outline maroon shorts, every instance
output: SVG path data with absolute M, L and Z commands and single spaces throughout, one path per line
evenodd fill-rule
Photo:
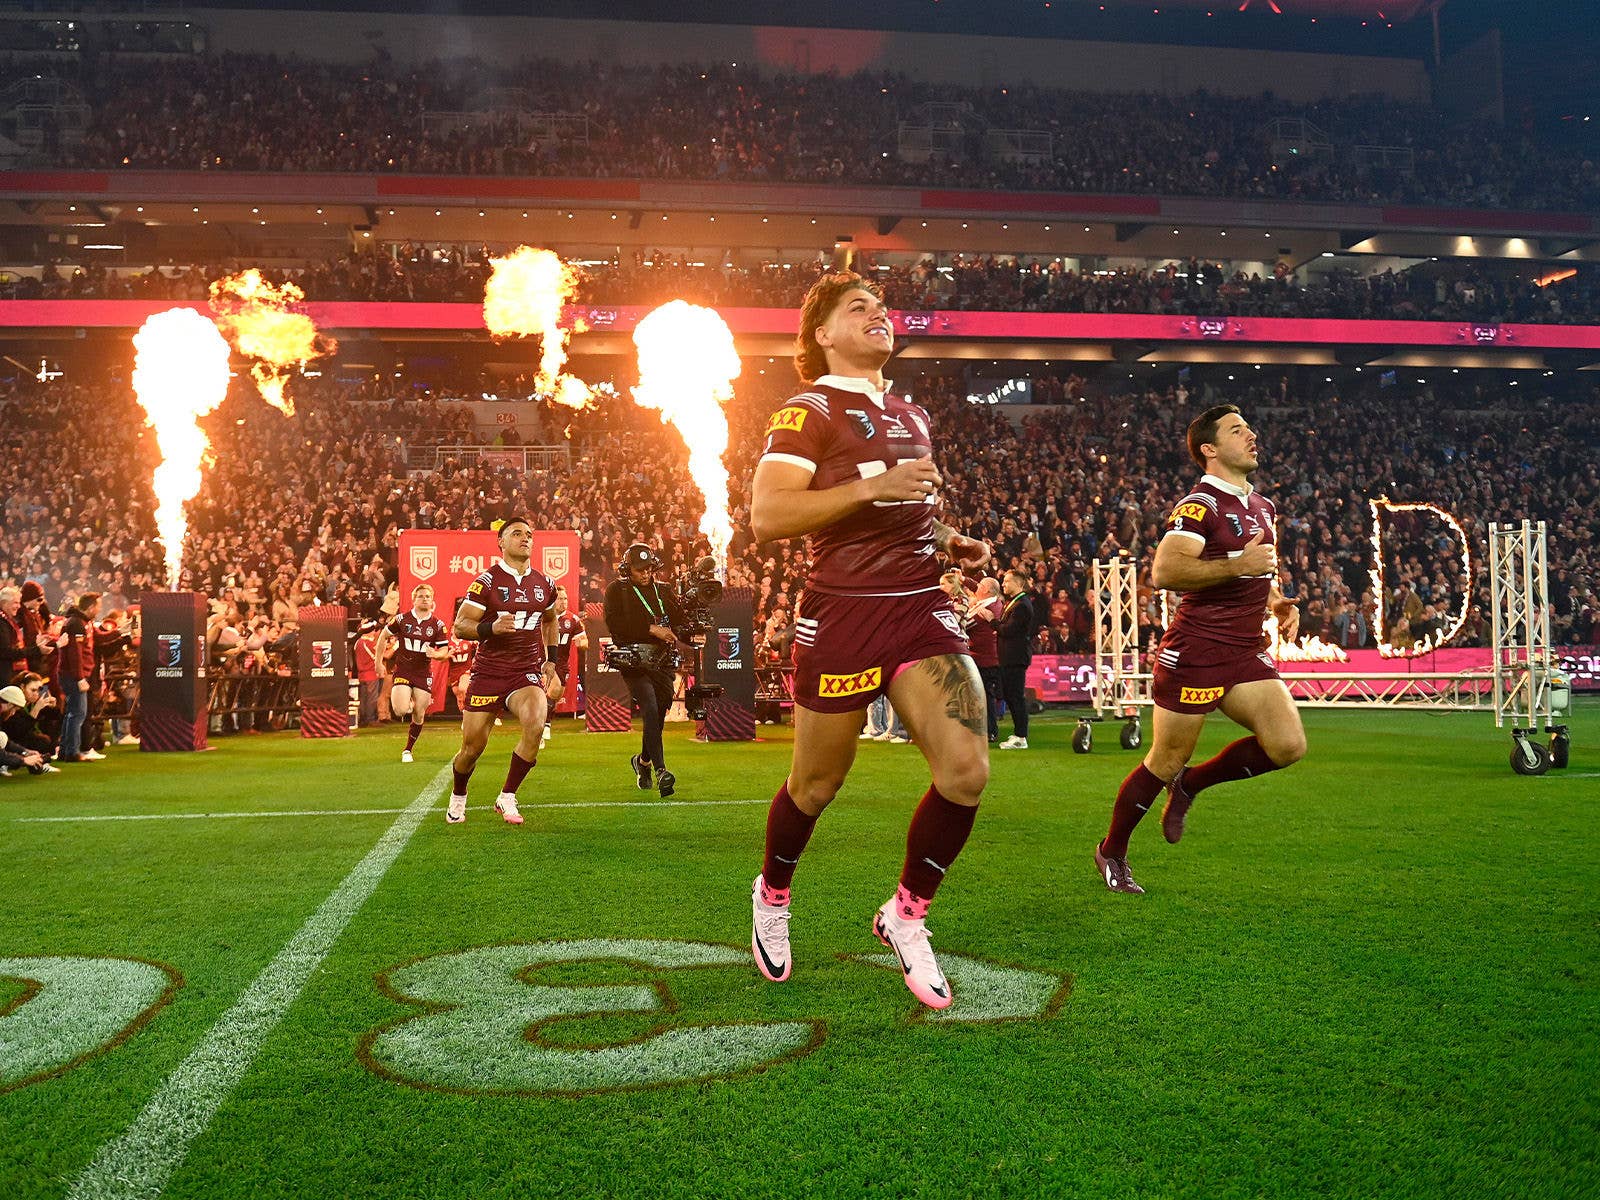
M 938 589 L 903 597 L 852 597 L 807 590 L 802 594 L 796 615 L 794 703 L 816 712 L 844 712 L 862 709 L 886 689 L 899 669 L 918 660 L 944 655 L 969 653 L 968 644 L 946 594 Z
M 421 675 L 414 679 L 396 673 L 393 682 L 393 686 L 403 686 L 431 694 L 431 676 Z
M 1159 647 L 1153 673 L 1152 698 L 1159 707 L 1176 713 L 1203 714 L 1217 709 L 1229 688 L 1246 683 L 1280 678 L 1275 661 L 1260 648 L 1168 636 Z
M 472 676 L 463 705 L 463 713 L 486 712 L 497 714 L 503 711 L 509 711 L 508 701 L 511 695 L 520 690 L 531 687 L 544 689 L 542 670 L 515 676 L 500 674 L 480 677 L 477 673 Z

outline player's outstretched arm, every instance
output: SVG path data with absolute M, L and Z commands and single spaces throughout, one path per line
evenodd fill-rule
M 1246 576 L 1272 575 L 1276 570 L 1276 552 L 1274 547 L 1262 541 L 1263 535 L 1258 533 L 1237 557 L 1211 560 L 1200 559 L 1204 543 L 1195 538 L 1169 532 L 1158 545 L 1152 567 L 1152 579 L 1155 587 L 1183 591 L 1199 590 Z
M 835 523 L 876 502 L 925 501 L 943 482 L 930 457 L 902 462 L 882 474 L 819 490 L 808 488 L 814 471 L 794 463 L 764 459 L 757 465 L 752 488 L 751 523 L 755 540 L 760 543 L 802 536 Z

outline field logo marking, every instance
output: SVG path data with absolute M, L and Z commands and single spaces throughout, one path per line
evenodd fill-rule
M 151 1200 L 159 1196 L 188 1151 L 251 1064 L 268 1034 L 275 1028 L 356 913 L 362 907 L 441 794 L 450 769 L 442 767 L 373 847 L 308 919 L 171 1074 L 125 1132 L 104 1145 L 68 1191 L 68 1200 L 135 1197 Z
M 0 1010 L 0 1092 L 17 1089 L 61 1074 L 124 1041 L 144 1025 L 184 982 L 176 971 L 164 965 L 120 957 L 42 956 L 0 958 L 0 978 L 19 980 L 26 985 L 22 994 Z
M 481 947 L 431 956 L 388 971 L 379 977 L 380 988 L 400 1002 L 426 1005 L 430 1012 L 400 1018 L 363 1038 L 358 1056 L 374 1073 L 398 1083 L 435 1090 L 489 1094 L 575 1095 L 676 1084 L 747 1074 L 816 1049 L 824 1037 L 823 1023 L 807 1021 L 680 1026 L 658 1023 L 633 1041 L 578 1049 L 557 1045 L 544 1035 L 556 1023 L 599 1013 L 674 1013 L 678 1009 L 665 982 L 658 979 L 617 985 L 548 986 L 527 982 L 532 969 L 557 963 L 622 962 L 649 973 L 707 967 L 749 967 L 749 951 L 715 944 L 664 940 L 589 939 Z

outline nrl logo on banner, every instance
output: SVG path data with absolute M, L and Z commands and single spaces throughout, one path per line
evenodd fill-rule
M 568 573 L 570 565 L 569 558 L 569 548 L 563 547 L 545 547 L 542 551 L 542 573 L 553 580 L 557 580 L 564 576 Z
M 412 546 L 409 551 L 409 566 L 412 574 L 419 580 L 427 580 L 436 574 L 438 567 L 437 547 L 431 546 Z

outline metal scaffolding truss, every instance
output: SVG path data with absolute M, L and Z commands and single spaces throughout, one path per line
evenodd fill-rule
M 1490 576 L 1493 622 L 1493 703 L 1497 728 L 1503 726 L 1509 717 L 1514 726 L 1535 727 L 1541 719 L 1548 723 L 1552 717 L 1551 680 L 1555 662 L 1550 641 L 1545 523 L 1524 520 L 1518 524 L 1491 524 L 1490 529 Z
M 1092 700 L 1098 717 L 1134 715 L 1138 707 L 1150 704 L 1150 675 L 1141 670 L 1137 592 L 1137 565 L 1132 559 L 1121 556 L 1111 559 L 1094 561 L 1092 576 L 1095 618 L 1095 668 Z

